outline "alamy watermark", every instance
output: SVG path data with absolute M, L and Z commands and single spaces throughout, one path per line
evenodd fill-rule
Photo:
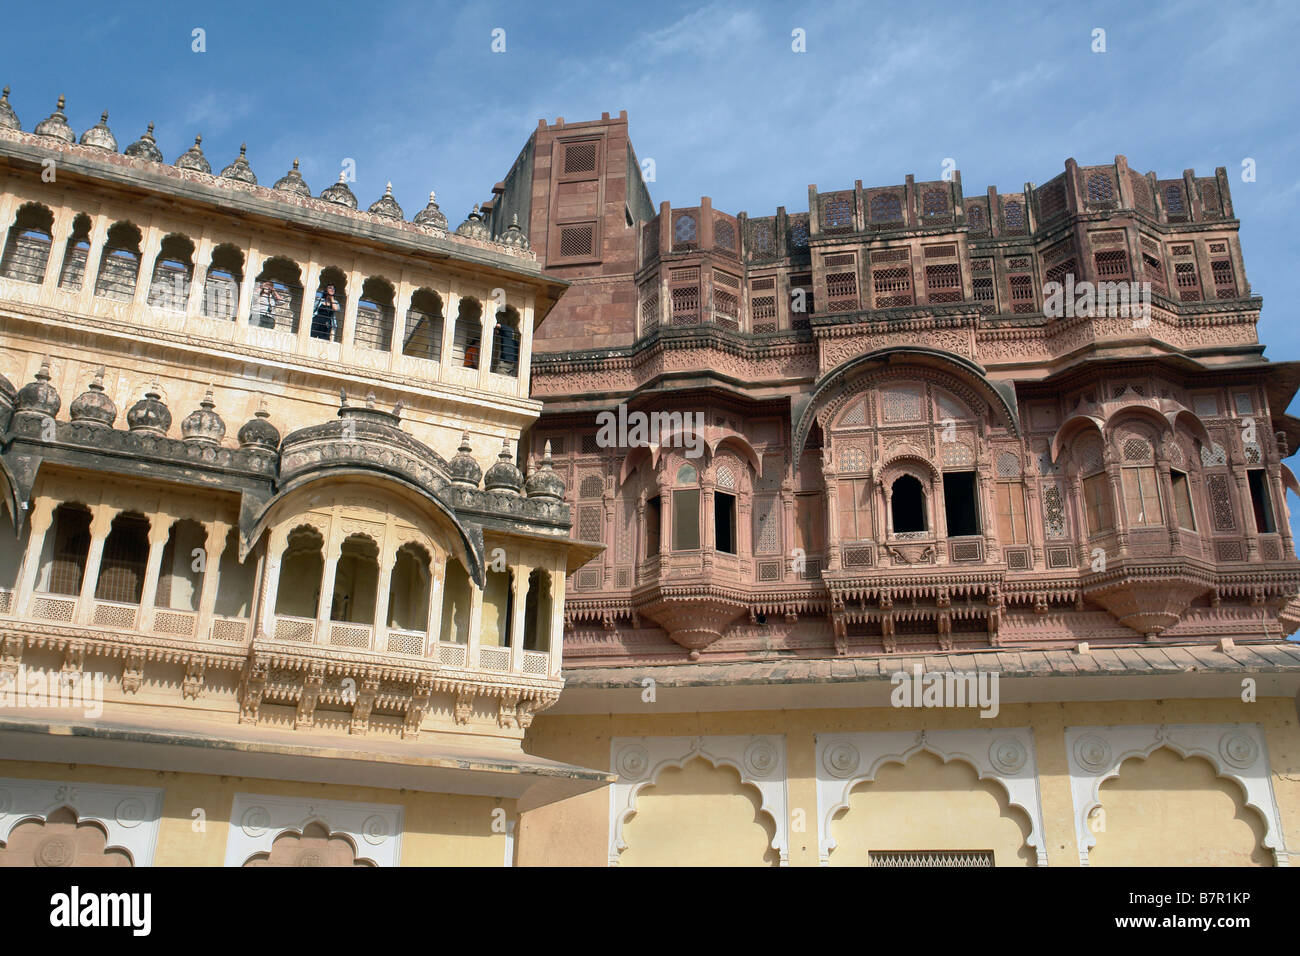
M 103 714 L 105 677 L 101 672 L 65 672 L 37 670 L 28 671 L 25 665 L 20 663 L 15 671 L 0 672 L 0 710 L 12 708 L 80 708 L 86 718 L 98 718 Z
M 1134 328 L 1144 328 L 1151 323 L 1151 284 L 1147 282 L 1116 282 L 1110 281 L 1094 283 L 1087 280 L 1076 282 L 1073 274 L 1067 272 L 1064 283 L 1049 280 L 1043 287 L 1045 315 L 1053 318 L 1090 317 L 1132 317 Z
M 620 403 L 615 411 L 601 411 L 596 417 L 598 427 L 596 442 L 601 449 L 616 448 L 628 449 L 651 446 L 684 448 L 685 457 L 692 459 L 702 457 L 705 447 L 704 432 L 705 422 L 703 412 L 657 412 L 629 411 L 625 404 Z
M 911 674 L 904 671 L 895 672 L 891 677 L 893 688 L 890 698 L 892 707 L 943 708 L 980 707 L 980 718 L 995 718 L 1000 711 L 999 692 L 999 674 L 990 671 L 967 672 L 935 672 L 923 673 L 921 665 L 915 664 Z

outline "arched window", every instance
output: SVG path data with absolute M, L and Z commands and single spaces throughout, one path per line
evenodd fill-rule
M 249 554 L 244 562 L 239 561 L 239 533 L 236 527 L 229 531 L 218 565 L 218 585 L 215 602 L 215 614 L 221 617 L 246 618 L 252 613 L 251 602 L 255 587 L 258 563 L 256 554 Z M 213 559 L 209 554 L 208 561 Z
M 518 312 L 512 307 L 507 307 L 497 314 L 497 321 L 493 337 L 492 358 L 490 370 L 495 373 L 510 376 L 517 376 L 519 368 L 520 337 Z
M 457 558 L 448 558 L 444 575 L 442 612 L 439 639 L 444 643 L 466 644 L 468 640 L 471 602 L 471 589 L 468 575 L 462 563 Z M 460 663 L 465 663 L 462 656 Z
M 370 625 L 374 624 L 378 583 L 378 546 L 370 537 L 354 533 L 343 541 L 335 568 L 335 576 L 330 608 L 330 621 Z
M 303 295 L 301 272 L 297 264 L 284 257 L 271 257 L 264 261 L 260 274 L 256 277 L 249 320 L 250 324 L 262 328 L 291 333 L 297 333 Z
M 89 216 L 83 213 L 74 218 L 70 235 L 66 245 L 59 280 L 59 288 L 65 291 L 76 291 L 80 289 L 85 275 L 90 247 L 90 233 L 92 222 Z
M 927 526 L 925 493 L 921 482 L 913 475 L 901 475 L 894 482 L 891 488 L 891 513 L 893 525 L 894 535 L 922 533 L 928 530 Z
M 221 244 L 213 249 L 210 265 L 207 272 L 203 297 L 202 314 L 210 318 L 225 320 L 234 320 L 237 311 L 243 272 L 244 259 L 241 251 L 235 245 Z
M 96 600 L 133 604 L 141 603 L 149 551 L 149 521 L 142 515 L 134 513 L 123 513 L 114 518 L 104 545 L 95 595 Z
M 52 594 L 77 596 L 81 591 L 90 544 L 91 513 L 84 506 L 72 504 L 59 504 L 54 513 L 51 533 L 47 534 L 37 590 Z
M 524 650 L 550 651 L 553 606 L 551 594 L 551 573 L 539 568 L 531 571 L 528 581 L 528 588 L 525 603 L 525 621 Z
M 419 288 L 412 294 L 410 306 L 407 311 L 402 353 L 408 356 L 434 361 L 440 361 L 444 327 L 443 304 L 440 296 L 428 288 Z
M 320 273 L 318 287 L 314 298 L 310 329 L 312 339 L 338 342 L 342 342 L 344 321 L 346 310 L 346 277 L 340 268 L 328 265 Z
M 364 280 L 358 305 L 355 340 L 358 347 L 386 352 L 391 349 L 395 309 L 394 305 L 395 291 L 390 281 L 380 277 L 371 277 Z
M 206 548 L 206 531 L 200 523 L 189 519 L 184 519 L 173 524 L 163 551 L 154 602 L 156 607 L 174 610 L 193 612 L 198 610 L 201 593 L 206 561 L 197 564 L 194 557 L 195 550 Z
M 1120 439 L 1121 473 L 1125 512 L 1129 527 L 1146 527 L 1163 526 L 1165 523 L 1158 486 L 1158 478 L 1151 441 L 1144 437 L 1130 433 Z
M 461 298 L 458 314 L 456 318 L 451 360 L 454 366 L 479 369 L 482 331 L 482 307 L 478 300 L 471 297 Z
M 140 247 L 141 239 L 140 229 L 128 222 L 119 222 L 110 227 L 101 256 L 95 290 L 96 296 L 118 301 L 132 301 L 139 272 L 141 255 Z
M 510 646 L 513 620 L 513 602 L 512 598 L 513 570 L 507 569 L 502 571 L 488 570 L 483 594 L 481 642 L 482 647 L 502 648 Z M 501 660 L 499 656 L 489 655 L 480 662 L 493 669 L 506 669 L 492 666 L 492 662 Z
M 688 464 L 682 464 L 676 473 L 673 493 L 673 551 L 696 550 L 700 548 L 700 519 L 698 473 L 694 467 Z
M 186 310 L 193 272 L 194 245 L 186 236 L 173 234 L 165 237 L 162 241 L 154 269 L 147 301 L 150 306 L 169 311 L 182 312 Z
M 1089 535 L 1094 536 L 1114 529 L 1114 521 L 1108 475 L 1105 471 L 1101 441 L 1093 435 L 1079 441 L 1074 454 L 1081 472 L 1085 513 Z
M 738 554 L 737 527 L 737 481 L 735 464 L 729 462 L 718 465 L 715 474 L 716 489 L 714 493 L 714 526 L 715 548 L 719 553 Z
M 50 255 L 52 243 L 53 213 L 46 207 L 37 203 L 26 203 L 18 209 L 13 226 L 10 228 L 0 264 L 0 276 L 7 279 L 39 284 L 43 282 Z
M 386 622 L 389 629 L 422 634 L 427 631 L 428 621 L 431 564 L 428 552 L 418 544 L 407 543 L 397 550 L 391 574 Z M 390 630 L 389 649 L 409 653 L 420 653 L 420 647 L 394 646 L 393 636 Z
M 293 530 L 289 535 L 281 559 L 275 614 L 315 619 L 317 613 L 324 563 L 323 549 L 324 541 L 320 533 L 311 527 L 303 526 Z

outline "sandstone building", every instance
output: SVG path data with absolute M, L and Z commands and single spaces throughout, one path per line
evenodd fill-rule
M 623 116 L 539 124 L 503 180 L 454 232 L 434 201 L 408 221 L 389 190 L 363 213 L 345 180 L 313 197 L 296 168 L 261 187 L 244 152 L 216 175 L 198 142 L 169 165 L 150 131 L 120 153 L 105 118 L 76 139 L 62 108 L 26 133 L 6 98 L 0 101 L 0 485 L 5 499 L 0 556 L 0 689 L 103 686 L 102 714 L 0 695 L 0 862 L 217 865 L 638 864 L 1076 865 L 1186 862 L 1284 865 L 1300 833 L 1299 655 L 1289 643 L 1300 577 L 1285 504 L 1300 423 L 1286 415 L 1300 365 L 1264 359 L 1225 172 L 1169 178 L 1071 161 L 1043 186 L 965 196 L 960 178 L 809 193 L 808 210 L 759 217 L 652 202 Z M 947 687 L 998 688 L 991 706 L 891 707 L 902 680 L 971 672 Z M 649 440 L 609 439 L 608 414 L 656 422 Z M 321 323 L 317 293 L 335 287 L 338 321 Z

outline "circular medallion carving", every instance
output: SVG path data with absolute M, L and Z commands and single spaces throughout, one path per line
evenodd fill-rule
M 323 867 L 326 865 L 324 857 L 319 851 L 313 850 L 304 850 L 298 856 L 296 862 L 296 866 L 303 867 Z
M 271 823 L 270 813 L 265 807 L 256 806 L 248 809 L 241 818 L 241 828 L 248 837 L 259 837 L 266 833 Z
M 390 834 L 389 825 L 383 817 L 378 815 L 372 815 L 365 820 L 362 826 L 362 834 L 367 843 L 373 846 L 377 846 L 385 842 Z
M 37 845 L 34 855 L 36 865 L 40 867 L 71 867 L 75 860 L 76 853 L 75 842 L 71 837 L 62 835 L 52 835 L 44 839 Z
M 630 745 L 621 750 L 616 759 L 616 769 L 620 776 L 629 781 L 641 780 L 648 772 L 650 761 L 649 754 L 645 747 L 638 745 Z
M 1233 731 L 1225 734 L 1221 739 L 1219 746 L 1219 752 L 1224 761 L 1236 768 L 1241 769 L 1247 768 L 1254 763 L 1258 756 L 1259 750 L 1256 743 L 1248 734 Z
M 1077 763 L 1086 770 L 1093 773 L 1100 773 L 1109 768 L 1112 758 L 1112 752 L 1108 743 L 1098 735 L 1091 734 L 1078 739 L 1074 746 L 1074 753 Z
M 994 768 L 999 772 L 1005 774 L 1013 774 L 1019 772 L 1025 765 L 1028 753 L 1024 745 L 1017 739 L 1010 737 L 1003 737 L 994 741 L 989 750 L 989 758 Z
M 837 778 L 846 778 L 856 771 L 860 762 L 860 756 L 858 750 L 850 743 L 846 741 L 837 741 L 830 744 L 823 753 L 822 763 L 826 770 Z
M 144 821 L 146 813 L 146 807 L 144 801 L 136 797 L 128 797 L 118 803 L 115 813 L 118 824 L 126 828 L 134 828 Z
M 772 773 L 779 761 L 779 756 L 776 749 L 771 742 L 765 739 L 758 739 L 749 744 L 744 753 L 743 762 L 745 769 L 753 777 L 765 777 Z

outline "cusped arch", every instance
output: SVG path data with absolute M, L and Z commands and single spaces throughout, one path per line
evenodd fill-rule
M 995 416 L 1019 438 L 1022 434 L 1013 389 L 1001 387 L 988 380 L 984 367 L 967 358 L 944 350 L 921 346 L 910 345 L 881 348 L 850 359 L 822 376 L 811 394 L 803 403 L 792 406 L 794 461 L 801 455 L 818 412 L 836 398 L 852 388 L 856 383 L 882 368 L 907 364 L 946 372 L 972 389 L 990 408 Z
M 377 488 L 394 494 L 414 506 L 417 515 L 428 519 L 428 527 L 419 529 L 434 542 L 444 542 L 443 549 L 462 563 L 474 583 L 481 588 L 486 584 L 481 532 L 475 533 L 461 522 L 455 511 L 430 490 L 406 478 L 353 466 L 347 466 L 299 474 L 282 486 L 277 494 L 248 517 L 246 522 L 241 517 L 240 556 L 241 563 L 268 528 L 279 523 L 275 516 L 284 514 L 284 524 L 310 524 L 307 514 L 313 492 L 325 485 L 335 485 L 341 491 L 351 484 L 372 493 Z M 298 500 L 303 503 L 302 513 L 294 513 L 293 506 Z
M 1050 453 L 1053 464 L 1058 464 L 1066 441 L 1077 439 L 1083 434 L 1095 433 L 1096 437 L 1104 443 L 1106 436 L 1104 429 L 1105 421 L 1099 417 L 1083 414 L 1077 414 L 1068 418 L 1057 430 L 1050 442 Z

